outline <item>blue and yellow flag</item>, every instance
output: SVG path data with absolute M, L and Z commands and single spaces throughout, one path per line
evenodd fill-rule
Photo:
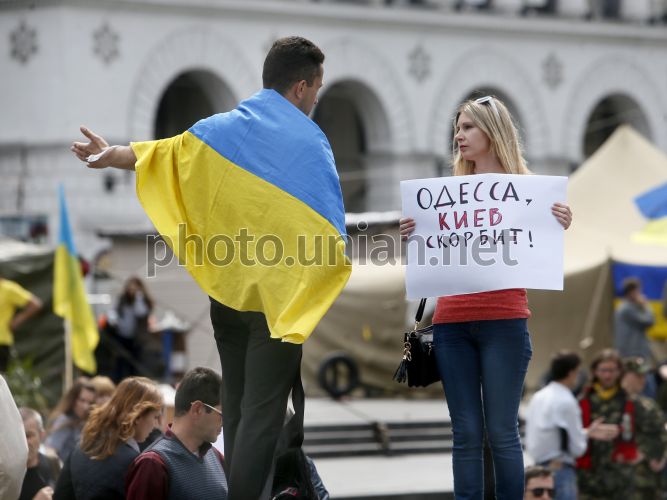
M 136 156 L 137 194 L 146 212 L 164 239 L 206 293 L 219 302 L 239 311 L 259 311 L 265 314 L 272 337 L 295 343 L 304 342 L 342 290 L 349 277 L 351 266 L 345 254 L 344 211 L 340 185 L 331 148 L 325 136 L 315 123 L 277 92 L 266 88 L 241 103 L 235 110 L 201 120 L 181 135 L 169 139 L 131 144 Z
M 639 243 L 667 245 L 667 184 L 663 184 L 642 194 L 635 199 L 635 203 L 641 212 L 648 221 L 642 230 L 632 236 L 633 240 Z
M 55 254 L 54 277 L 53 304 L 54 312 L 70 323 L 72 358 L 75 365 L 86 373 L 93 374 L 97 372 L 94 352 L 99 340 L 99 334 L 92 309 L 87 300 L 80 263 L 74 246 L 62 184 L 59 191 L 60 213 L 60 227 L 59 242 Z
M 654 325 L 646 332 L 648 336 L 655 339 L 667 340 L 667 320 L 663 313 L 663 307 L 664 293 L 667 293 L 667 267 L 661 266 L 653 266 L 633 264 L 615 261 L 612 265 L 612 269 L 615 293 L 615 305 L 618 306 L 622 297 L 622 283 L 627 278 L 634 277 L 639 279 L 642 284 L 642 292 L 646 297 L 654 314 L 656 321 Z

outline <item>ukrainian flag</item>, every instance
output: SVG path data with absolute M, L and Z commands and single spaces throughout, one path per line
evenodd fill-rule
M 63 187 L 61 184 L 59 193 L 60 209 L 60 227 L 59 242 L 55 254 L 54 277 L 53 306 L 55 314 L 62 317 L 70 323 L 72 358 L 75 365 L 83 371 L 92 374 L 97 372 L 94 352 L 99 340 L 99 336 L 93 312 L 87 300 L 80 263 L 75 248 L 69 222 Z
M 635 203 L 641 212 L 649 221 L 641 231 L 633 235 L 633 239 L 639 243 L 667 245 L 667 183 L 644 193 L 635 199 Z
M 203 119 L 179 136 L 157 141 L 131 143 L 136 156 L 136 186 L 139 199 L 152 222 L 179 259 L 206 293 L 219 302 L 239 311 L 259 311 L 265 314 L 272 337 L 295 343 L 304 342 L 342 290 L 350 275 L 351 265 L 345 254 L 344 211 L 339 181 L 331 148 L 325 136 L 315 123 L 277 92 L 265 89 L 240 103 L 236 110 Z
M 647 335 L 652 338 L 664 340 L 667 339 L 667 320 L 663 313 L 663 293 L 667 292 L 667 267 L 663 267 L 632 264 L 620 262 L 614 262 L 612 267 L 615 295 L 615 305 L 618 306 L 622 297 L 622 283 L 626 278 L 635 277 L 641 281 L 642 285 L 642 292 L 646 297 L 654 314 L 656 321 L 654 325 L 647 331 Z

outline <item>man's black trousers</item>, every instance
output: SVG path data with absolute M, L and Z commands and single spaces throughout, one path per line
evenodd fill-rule
M 226 470 L 229 487 L 228 500 L 258 500 L 271 473 L 275 448 L 284 422 L 288 398 L 301 362 L 302 346 L 272 339 L 263 313 L 235 311 L 211 299 L 211 318 L 222 368 L 223 386 L 222 404 Z

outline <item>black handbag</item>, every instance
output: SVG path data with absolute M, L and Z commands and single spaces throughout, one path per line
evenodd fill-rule
M 408 387 L 424 387 L 440 380 L 440 378 L 433 348 L 433 329 L 432 325 L 418 330 L 418 326 L 422 318 L 426 302 L 425 298 L 421 300 L 415 319 L 415 324 L 413 330 L 404 334 L 404 345 L 403 356 L 400 364 L 395 373 L 393 378 L 400 383 L 407 381 Z

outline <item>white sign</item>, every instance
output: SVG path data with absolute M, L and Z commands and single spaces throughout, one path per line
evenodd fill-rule
M 551 206 L 556 202 L 564 203 L 566 199 L 567 178 L 552 176 L 495 174 L 480 174 L 476 175 L 401 181 L 403 216 L 414 218 L 417 227 L 408 240 L 407 253 L 406 286 L 408 299 L 471 293 L 512 288 L 563 290 L 563 228 L 551 212 Z

